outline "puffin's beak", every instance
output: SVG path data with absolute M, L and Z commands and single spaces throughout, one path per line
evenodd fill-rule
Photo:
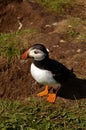
M 21 59 L 27 59 L 29 56 L 29 51 L 28 50 L 26 51 L 21 55 Z

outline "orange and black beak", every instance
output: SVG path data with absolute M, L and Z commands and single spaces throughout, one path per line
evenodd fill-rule
M 29 58 L 29 51 L 28 50 L 26 51 L 21 55 L 21 59 L 25 59 Z

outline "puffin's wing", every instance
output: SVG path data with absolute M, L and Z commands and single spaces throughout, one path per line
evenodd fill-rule
M 62 82 L 67 80 L 70 76 L 74 75 L 72 71 L 67 68 L 62 64 L 57 61 L 50 59 L 50 61 L 48 63 L 48 68 L 51 72 L 53 76 L 54 79 L 58 82 Z

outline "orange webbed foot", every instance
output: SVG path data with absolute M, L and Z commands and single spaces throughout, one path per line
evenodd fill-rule
M 44 91 L 41 92 L 36 95 L 39 96 L 44 96 L 48 94 L 48 90 L 49 88 L 50 87 L 46 86 Z
M 53 103 L 55 102 L 56 98 L 56 94 L 54 93 L 50 93 L 52 94 L 48 94 L 47 101 Z

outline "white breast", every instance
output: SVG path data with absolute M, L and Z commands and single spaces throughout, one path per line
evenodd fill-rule
M 38 83 L 45 84 L 56 84 L 56 82 L 53 78 L 53 76 L 51 72 L 47 70 L 40 69 L 37 67 L 32 63 L 31 66 L 31 73 L 33 77 Z

